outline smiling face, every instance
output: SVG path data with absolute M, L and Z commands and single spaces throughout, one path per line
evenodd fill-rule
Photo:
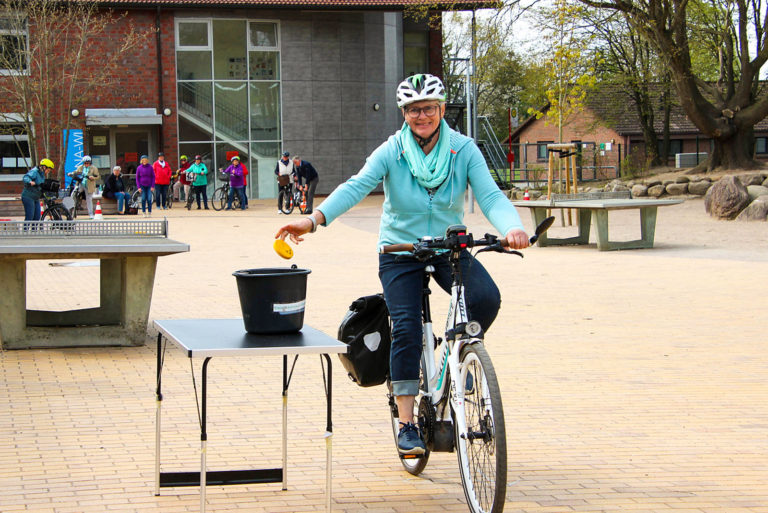
M 405 120 L 413 132 L 420 137 L 425 138 L 433 134 L 438 127 L 441 120 L 445 112 L 445 105 L 433 100 L 425 100 L 412 103 L 406 106 L 402 109 Z

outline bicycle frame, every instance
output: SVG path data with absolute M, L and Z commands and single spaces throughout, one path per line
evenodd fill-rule
M 460 358 L 461 350 L 465 345 L 482 342 L 482 338 L 464 336 L 458 333 L 456 328 L 469 322 L 466 303 L 459 262 L 459 252 L 450 256 L 454 277 L 451 289 L 451 300 L 445 328 L 445 340 L 440 344 L 438 352 L 436 347 L 428 292 L 428 285 L 431 274 L 435 269 L 430 265 L 425 268 L 424 289 L 422 310 L 423 314 L 423 338 L 422 367 L 425 378 L 422 389 L 422 394 L 430 398 L 432 405 L 437 405 L 445 401 L 446 395 L 448 395 L 452 412 L 462 406 L 464 398 L 464 386 L 457 386 L 457 381 L 461 375 Z M 441 412 L 437 411 L 437 420 L 450 420 L 456 422 L 454 427 L 460 435 L 466 435 L 467 431 L 466 421 L 461 415 L 454 419 L 441 417 Z

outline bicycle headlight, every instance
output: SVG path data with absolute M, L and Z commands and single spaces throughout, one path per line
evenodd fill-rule
M 476 321 L 472 321 L 466 324 L 465 331 L 469 336 L 474 337 L 479 336 L 482 330 L 480 324 Z

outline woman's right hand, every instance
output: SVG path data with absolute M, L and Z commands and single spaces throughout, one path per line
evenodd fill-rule
M 288 237 L 295 245 L 304 240 L 301 236 L 311 231 L 313 227 L 313 223 L 308 218 L 304 217 L 280 228 L 274 237 L 284 240 Z
M 138 188 L 137 190 L 141 195 L 142 189 L 142 188 Z

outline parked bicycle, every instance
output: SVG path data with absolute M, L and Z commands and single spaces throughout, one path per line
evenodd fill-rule
M 285 214 L 291 214 L 295 207 L 298 207 L 301 214 L 305 214 L 307 210 L 306 194 L 307 190 L 307 186 L 298 185 L 290 188 L 281 188 L 279 195 L 280 210 Z
M 214 190 L 211 201 L 213 209 L 217 211 L 222 210 L 227 207 L 230 190 L 229 175 L 224 173 L 219 169 L 219 179 L 223 181 L 223 185 Z M 232 209 L 241 209 L 241 204 L 239 194 L 233 195 Z
M 411 257 L 425 262 L 442 251 L 448 250 L 452 278 L 451 297 L 444 339 L 434 336 L 431 316 L 429 283 L 434 267 L 428 264 L 424 271 L 422 306 L 423 332 L 423 348 L 420 372 L 420 390 L 414 405 L 414 417 L 417 421 L 426 446 L 424 455 L 400 454 L 401 462 L 407 472 L 417 476 L 426 467 L 430 452 L 452 452 L 456 450 L 463 488 L 471 513 L 501 513 L 504 508 L 507 478 L 506 432 L 499 384 L 490 358 L 483 344 L 483 333 L 479 323 L 468 318 L 459 254 L 465 249 L 480 248 L 477 253 L 491 251 L 522 256 L 521 252 L 505 249 L 508 241 L 489 234 L 476 240 L 462 225 L 449 226 L 444 238 L 424 238 L 413 244 L 398 244 L 381 247 L 381 253 L 409 252 Z M 399 429 L 399 414 L 390 383 L 388 397 L 396 449 Z M 553 216 L 541 223 L 530 241 L 531 245 L 553 223 Z

